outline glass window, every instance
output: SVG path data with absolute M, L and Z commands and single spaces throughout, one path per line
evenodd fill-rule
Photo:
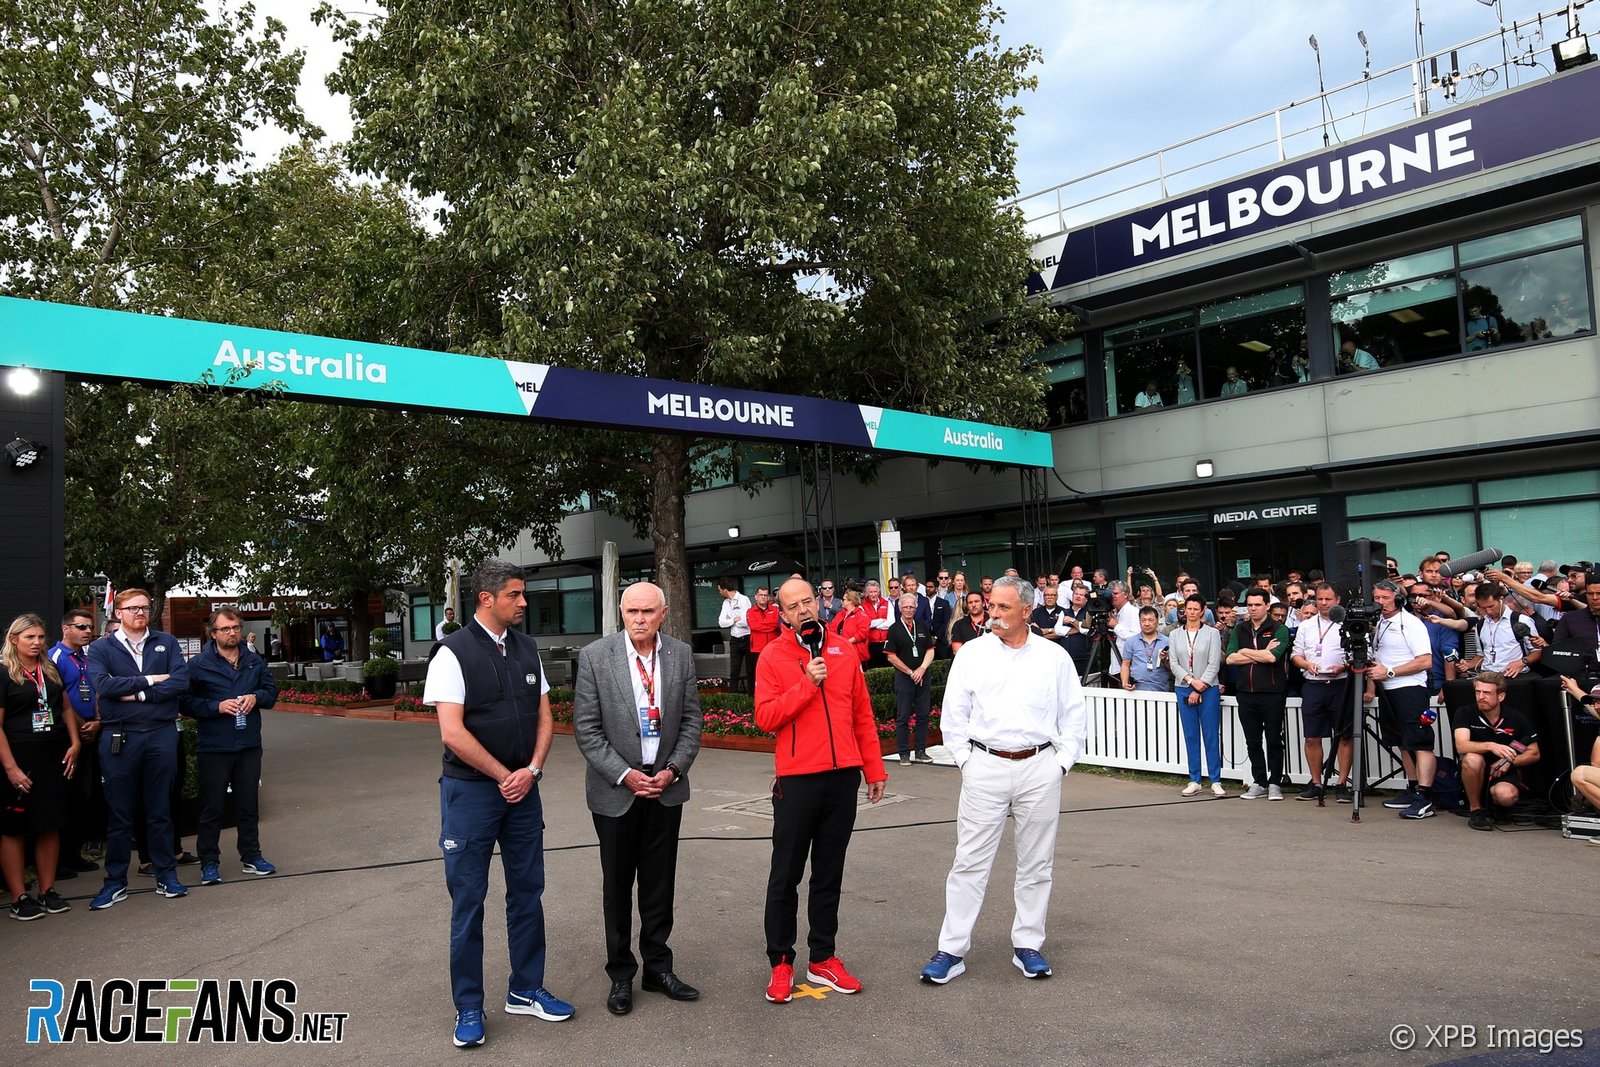
M 1584 273 L 1584 252 L 1580 245 L 1462 271 L 1463 304 L 1466 314 L 1464 350 L 1470 352 L 1500 346 L 1574 335 L 1592 331 L 1593 323 Z
M 1402 574 L 1412 572 L 1423 557 L 1441 550 L 1449 551 L 1452 556 L 1464 555 L 1477 549 L 1475 525 L 1471 511 L 1415 516 L 1384 516 L 1365 519 L 1351 519 L 1348 524 L 1348 538 L 1353 539 L 1365 537 L 1385 544 L 1388 555 L 1396 558 Z
M 1307 348 L 1305 316 L 1302 308 L 1292 307 L 1271 314 L 1219 323 L 1200 330 L 1201 383 L 1206 397 L 1231 396 L 1310 381 L 1310 366 Z
M 1062 343 L 1049 346 L 1039 352 L 1036 358 L 1038 363 L 1044 366 L 1046 375 L 1046 389 L 1045 398 L 1047 425 L 1056 426 L 1080 423 L 1087 420 L 1086 368 L 1084 339 L 1075 336 Z
M 1106 363 L 1107 414 L 1114 415 L 1190 402 L 1197 387 L 1192 382 L 1192 368 L 1196 365 L 1194 334 L 1187 332 L 1173 337 L 1124 345 L 1109 351 Z
M 1479 499 L 1484 504 L 1549 500 L 1579 496 L 1600 494 L 1600 470 L 1583 470 L 1483 481 L 1479 483 Z M 1589 558 L 1586 552 L 1582 558 Z
M 1164 592 L 1169 590 L 1178 571 L 1185 571 L 1198 582 L 1203 590 L 1213 590 L 1216 577 L 1212 566 L 1209 534 L 1210 514 L 1190 514 L 1118 521 L 1116 530 L 1120 557 L 1112 579 L 1125 579 L 1127 566 L 1153 570 L 1162 583 Z
M 1367 371 L 1454 354 L 1460 350 L 1456 285 L 1452 276 L 1438 276 L 1359 294 L 1334 301 L 1331 308 L 1339 374 Z
M 1567 560 L 1592 559 L 1595 542 L 1595 530 L 1600 527 L 1600 500 L 1588 500 L 1528 504 L 1483 510 L 1482 519 L 1483 541 L 1537 565 L 1544 559 Z
M 1192 326 L 1194 313 L 1191 309 L 1185 310 L 1132 323 L 1105 332 L 1105 344 L 1110 347 L 1174 332 Z
M 1331 274 L 1329 280 L 1330 295 L 1336 296 L 1372 288 L 1391 285 L 1409 279 L 1452 270 L 1455 265 L 1451 249 L 1446 247 L 1409 255 Z
M 1458 248 L 1460 262 L 1463 267 L 1557 245 L 1577 242 L 1582 240 L 1582 224 L 1577 215 L 1462 243 Z
M 526 625 L 530 633 L 541 636 L 595 633 L 598 629 L 598 620 L 595 610 L 596 600 L 595 577 L 590 575 L 553 579 L 538 579 L 526 583 L 528 607 Z
M 1470 507 L 1472 503 L 1472 490 L 1469 482 L 1431 487 L 1408 487 L 1369 493 L 1349 495 L 1346 500 L 1347 515 L 1351 517 L 1382 516 L 1400 512 L 1455 507 Z
M 410 637 L 411 641 L 422 641 L 433 642 L 436 625 L 442 618 L 443 604 L 435 604 L 427 594 L 412 594 L 409 598 Z

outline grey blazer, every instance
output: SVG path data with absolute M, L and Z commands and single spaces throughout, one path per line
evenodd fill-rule
M 573 715 L 575 740 L 588 763 L 585 798 L 592 813 L 615 818 L 627 812 L 635 799 L 631 790 L 617 783 L 628 770 L 642 767 L 642 750 L 637 709 L 631 680 L 630 641 L 625 630 L 593 642 L 582 649 L 577 664 Z M 691 795 L 687 775 L 700 747 L 702 717 L 691 646 L 662 634 L 656 693 L 661 711 L 661 737 L 655 766 L 660 769 L 670 762 L 676 764 L 683 776 L 662 792 L 661 803 L 670 806 L 683 804 Z

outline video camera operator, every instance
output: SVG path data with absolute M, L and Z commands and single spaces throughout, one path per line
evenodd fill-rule
M 1383 802 L 1385 807 L 1399 809 L 1400 817 L 1417 821 L 1435 815 L 1431 794 L 1435 771 L 1434 731 L 1427 677 L 1434 654 L 1422 620 L 1402 610 L 1403 595 L 1397 581 L 1386 580 L 1376 583 L 1371 597 L 1382 614 L 1373 627 L 1370 665 L 1365 668 L 1367 701 L 1377 697 L 1381 741 L 1398 749 L 1407 778 L 1407 791 Z

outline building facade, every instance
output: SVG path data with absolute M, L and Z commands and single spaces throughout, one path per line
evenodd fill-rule
M 1036 297 L 1073 314 L 1079 332 L 1039 357 L 1050 382 L 1044 416 L 1055 443 L 1046 526 L 1051 569 L 1150 566 L 1165 579 L 1182 568 L 1208 591 L 1245 574 L 1327 568 L 1336 542 L 1362 536 L 1384 541 L 1405 569 L 1440 548 L 1459 556 L 1490 544 L 1522 557 L 1594 560 L 1600 553 L 1600 349 L 1595 333 L 1596 233 L 1600 226 L 1600 64 L 1591 64 L 1181 193 L 1081 226 L 1038 226 Z M 841 553 L 831 578 L 879 575 L 878 524 L 890 519 L 902 537 L 897 567 L 963 569 L 971 580 L 1025 563 L 1039 524 L 1025 520 L 1030 495 L 1018 472 L 893 458 L 872 485 L 842 480 L 834 487 Z M 694 628 L 712 631 L 719 602 L 710 583 L 761 545 L 803 558 L 804 485 L 780 466 L 772 483 L 755 497 L 732 485 L 691 494 L 686 534 L 697 582 Z M 524 543 L 509 555 L 530 568 L 530 629 L 576 645 L 599 631 L 601 545 L 618 544 L 623 582 L 651 573 L 650 545 L 609 514 L 585 510 L 563 523 L 564 558 L 555 564 Z

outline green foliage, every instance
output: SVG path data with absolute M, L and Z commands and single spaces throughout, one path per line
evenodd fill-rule
M 456 269 L 448 285 L 475 314 L 458 315 L 464 347 L 487 354 L 621 373 L 813 395 L 1028 426 L 1040 417 L 1041 379 L 1025 363 L 1056 326 L 1050 312 L 1025 299 L 1030 247 L 1019 218 L 998 205 L 1014 192 L 1013 99 L 1033 84 L 1025 73 L 1036 52 L 1002 49 L 992 30 L 1000 12 L 986 0 L 910 4 L 887 0 L 815 7 L 763 0 L 685 6 L 678 2 L 506 5 L 490 0 L 392 0 L 384 18 L 359 22 L 326 4 L 317 12 L 349 49 L 330 86 L 349 95 L 357 122 L 349 153 L 356 166 L 442 200 L 435 254 Z M 544 433 L 546 464 L 580 471 L 598 503 L 648 532 L 656 548 L 656 577 L 672 602 L 688 601 L 683 505 L 694 444 L 675 437 L 561 431 Z M 686 637 L 688 615 L 668 616 L 668 630 Z
M 322 693 L 351 696 L 358 695 L 365 691 L 361 683 L 345 679 L 315 680 L 296 679 L 287 685 L 300 693 Z
M 547 694 L 552 705 L 559 704 L 569 705 L 575 701 L 575 691 L 568 687 L 552 687 Z
M 363 662 L 363 678 L 371 678 L 394 676 L 398 674 L 398 661 L 385 655 L 378 655 Z
M 702 709 L 707 710 L 714 709 L 745 714 L 754 714 L 754 697 L 748 694 L 721 692 L 712 694 L 702 694 L 700 700 Z

